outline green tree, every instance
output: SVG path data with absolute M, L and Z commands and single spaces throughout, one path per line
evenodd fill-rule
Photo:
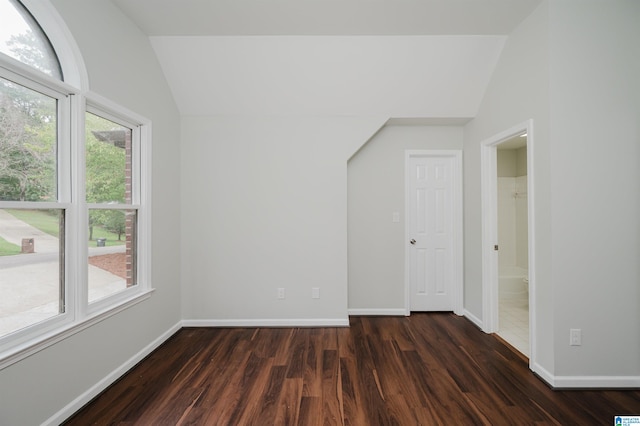
M 56 137 L 55 100 L 0 78 L 0 200 L 35 201 L 55 197 L 56 168 L 55 147 Z
M 34 201 L 56 198 L 56 170 L 57 108 L 56 100 L 40 93 L 4 79 L 0 79 L 0 200 Z M 39 38 L 29 29 L 26 33 L 12 36 L 7 45 L 17 59 L 50 75 L 54 75 L 51 70 L 59 65 L 50 45 L 43 46 L 45 42 Z
M 119 210 L 109 210 L 105 212 L 105 220 L 104 227 L 109 231 L 118 235 L 118 240 L 121 241 L 121 237 L 125 232 L 126 223 L 125 225 L 125 215 L 123 211 Z
M 29 29 L 24 33 L 13 35 L 6 44 L 16 59 L 23 63 L 41 71 L 50 76 L 59 76 L 61 73 L 56 55 L 54 50 L 44 35 L 38 35 Z
M 126 155 L 124 147 L 117 143 L 118 136 L 127 130 L 117 124 L 87 112 L 86 117 L 85 151 L 86 171 L 86 185 L 87 203 L 125 203 L 125 173 Z M 124 215 L 121 211 L 113 210 L 91 210 L 89 214 L 89 229 L 90 239 L 93 239 L 93 226 L 101 226 L 110 231 L 118 234 L 120 239 L 125 229 L 125 220 Z

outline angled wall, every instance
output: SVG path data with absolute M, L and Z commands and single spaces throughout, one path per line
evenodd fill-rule
M 347 159 L 385 123 L 386 119 L 346 117 L 182 117 L 182 222 L 183 314 L 187 324 L 201 325 L 347 325 Z M 285 288 L 285 299 L 277 299 L 277 288 Z M 312 299 L 312 288 L 320 288 L 320 299 Z

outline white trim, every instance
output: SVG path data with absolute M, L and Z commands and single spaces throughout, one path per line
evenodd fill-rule
M 463 316 L 469 320 L 482 330 L 483 330 L 483 323 L 481 319 L 480 319 L 476 316 L 466 309 L 464 309 L 464 311 Z
M 375 308 L 371 309 L 348 309 L 348 315 L 353 316 L 406 316 L 406 308 Z
M 182 328 L 182 323 L 178 322 L 152 342 L 132 357 L 90 388 L 60 410 L 44 422 L 43 425 L 58 425 L 62 423 L 121 377 L 125 374 L 132 368 L 155 350 L 162 344 Z
M 640 388 L 640 376 L 555 376 L 554 378 L 553 385 L 554 389 L 575 388 L 595 388 L 599 389 L 614 388 Z
M 534 364 L 531 369 L 540 379 L 544 381 L 550 386 L 555 389 L 583 389 L 590 388 L 594 389 L 621 388 L 640 388 L 640 376 L 555 376 L 538 364 Z
M 0 68 L 3 69 L 7 79 L 19 84 L 29 87 L 34 84 L 38 85 L 40 91 L 47 95 L 51 96 L 54 91 L 64 95 L 67 95 L 78 92 L 78 89 L 67 83 L 43 73 L 32 67 L 16 60 L 0 52 Z
M 541 379 L 551 386 L 553 386 L 554 380 L 554 376 L 548 371 L 538 363 L 530 363 L 530 368 L 534 374 L 535 374 Z
M 183 327 L 235 327 L 248 328 L 261 327 L 265 328 L 274 327 L 349 327 L 349 319 L 325 319 L 320 318 L 316 319 L 200 319 L 182 320 Z
M 497 230 L 497 157 L 495 144 L 497 141 L 490 140 L 482 143 L 481 150 L 481 201 L 482 223 L 482 299 L 483 331 L 490 334 L 498 330 L 498 321 L 497 310 L 493 308 L 497 303 L 497 295 L 496 286 L 490 283 L 498 281 L 498 254 L 492 247 L 498 243 Z
M 65 22 L 51 2 L 47 0 L 20 0 L 36 20 L 51 43 L 61 65 L 64 81 L 82 90 L 89 90 L 89 78 L 83 58 L 79 48 L 75 40 Z
M 44 335 L 38 335 L 20 345 L 16 345 L 2 353 L 0 361 L 0 370 L 5 368 L 69 337 L 110 317 L 151 297 L 153 291 L 152 290 L 134 295 L 121 304 L 97 313 L 78 322 L 65 326 L 56 328 Z
M 61 203 L 51 202 L 32 202 L 10 201 L 0 201 L 0 209 L 30 209 L 34 210 L 45 209 L 69 209 L 72 205 L 71 203 L 59 202 Z
M 88 91 L 85 95 L 87 107 L 85 108 L 90 112 L 110 120 L 126 126 L 142 126 L 151 124 L 151 120 L 139 114 L 134 112 L 107 98 L 94 92 Z
M 535 363 L 536 347 L 536 284 L 535 273 L 536 269 L 535 256 L 535 201 L 534 132 L 533 119 L 528 120 L 481 142 L 481 198 L 482 220 L 482 247 L 483 331 L 490 333 L 496 332 L 498 327 L 498 253 L 492 247 L 498 243 L 497 234 L 497 146 L 512 137 L 527 132 L 527 170 L 528 234 L 529 312 L 529 342 L 530 346 L 529 355 L 529 366 L 532 370 Z
M 104 97 L 89 91 L 85 96 L 85 111 L 100 117 L 132 129 L 132 193 L 134 198 L 131 204 L 80 203 L 83 207 L 82 211 L 84 223 L 87 222 L 88 209 L 136 210 L 138 217 L 137 240 L 138 272 L 136 286 L 117 293 L 98 301 L 93 301 L 80 308 L 90 314 L 113 304 L 117 304 L 132 291 L 146 291 L 152 288 L 151 281 L 151 215 L 151 145 L 151 121 Z M 87 235 L 82 235 L 80 243 L 86 245 Z M 81 301 L 88 300 L 87 295 L 83 294 Z M 86 163 L 83 157 L 82 164 Z M 84 182 L 84 174 L 81 181 Z M 82 232 L 86 233 L 85 227 Z
M 462 316 L 464 312 L 463 299 L 464 301 L 463 278 L 464 265 L 463 260 L 463 221 L 462 150 L 405 150 L 405 242 L 411 239 L 409 226 L 410 220 L 410 200 L 409 187 L 410 175 L 409 162 L 412 157 L 453 157 L 452 179 L 453 223 L 453 266 L 454 274 L 452 286 L 452 308 L 454 313 Z M 410 278 L 409 274 L 410 264 L 410 246 L 405 243 L 405 315 L 410 316 Z

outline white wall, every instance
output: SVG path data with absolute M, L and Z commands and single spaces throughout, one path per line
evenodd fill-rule
M 255 36 L 237 37 L 151 37 L 152 43 L 169 82 L 182 115 L 251 115 L 360 116 L 469 118 L 475 114 L 506 37 L 502 36 L 315 36 Z
M 509 37 L 486 91 L 475 119 L 465 126 L 464 137 L 464 207 L 465 309 L 475 317 L 482 318 L 482 281 L 481 212 L 480 177 L 480 146 L 482 141 L 531 119 L 534 121 L 534 137 L 535 189 L 536 251 L 537 305 L 540 313 L 536 323 L 537 342 L 535 360 L 547 370 L 553 371 L 553 290 L 551 278 L 551 239 L 549 150 L 549 33 L 548 2 L 543 2 Z
M 180 319 L 179 263 L 180 253 L 177 246 L 179 239 L 179 207 L 177 202 L 179 186 L 179 124 L 177 110 L 147 38 L 108 1 L 100 0 L 77 1 L 71 0 L 53 0 L 54 5 L 67 23 L 81 50 L 87 67 L 92 90 L 152 120 L 153 124 L 153 243 L 152 286 L 157 289 L 151 298 L 67 339 L 0 371 L 0 425 L 30 425 L 41 424 L 111 373 L 177 323 Z
M 504 42 L 502 36 L 390 37 L 289 37 L 152 37 L 152 42 L 182 113 L 182 198 L 183 306 L 185 318 L 193 324 L 296 324 L 347 323 L 347 160 L 391 117 L 427 117 L 464 118 L 475 112 Z M 286 288 L 286 300 L 276 300 L 277 288 Z M 311 288 L 320 287 L 320 299 L 311 299 Z
M 352 312 L 381 313 L 379 314 L 404 312 L 405 306 L 405 240 L 405 149 L 462 149 L 462 127 L 414 125 L 387 125 L 350 159 L 348 167 L 348 224 L 349 308 Z M 392 222 L 394 211 L 399 214 L 400 222 Z
M 347 162 L 350 156 L 384 124 L 385 119 L 375 118 L 303 117 L 184 117 L 182 123 L 182 179 L 183 303 L 185 320 L 202 320 L 207 324 L 347 324 Z M 279 301 L 276 297 L 278 287 L 286 288 L 286 299 Z M 320 287 L 320 299 L 311 299 L 312 287 Z
M 556 376 L 635 376 L 635 387 L 640 384 L 640 270 L 640 171 L 640 79 L 640 3 L 635 1 L 604 2 L 568 0 L 563 2 L 550 2 L 551 65 L 550 96 L 551 172 L 552 186 L 551 201 L 553 234 L 551 239 L 554 312 L 555 370 Z M 584 345 L 575 348 L 568 345 L 569 328 L 582 328 Z
M 640 114 L 640 84 L 637 77 L 640 71 L 639 38 L 640 3 L 629 1 L 573 1 L 545 2 L 510 36 L 477 115 L 465 128 L 465 307 L 477 317 L 482 313 L 480 228 L 479 147 L 481 141 L 528 119 L 534 120 L 536 287 L 536 348 L 534 369 L 556 386 L 637 386 L 640 381 L 640 271 L 636 263 L 640 255 L 640 200 L 638 163 L 640 150 L 639 118 Z M 583 346 L 569 346 L 569 328 L 583 329 Z

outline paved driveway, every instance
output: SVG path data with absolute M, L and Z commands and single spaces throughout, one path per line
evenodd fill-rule
M 0 256 L 0 336 L 12 332 L 59 314 L 60 279 L 59 256 L 59 240 L 25 223 L 4 210 L 0 210 L 0 237 L 21 247 L 22 238 L 34 238 L 34 253 L 9 256 Z M 123 279 L 99 268 L 89 265 L 90 299 L 95 300 L 123 289 L 127 286 Z M 123 246 L 91 247 L 89 251 L 90 256 L 125 251 Z

